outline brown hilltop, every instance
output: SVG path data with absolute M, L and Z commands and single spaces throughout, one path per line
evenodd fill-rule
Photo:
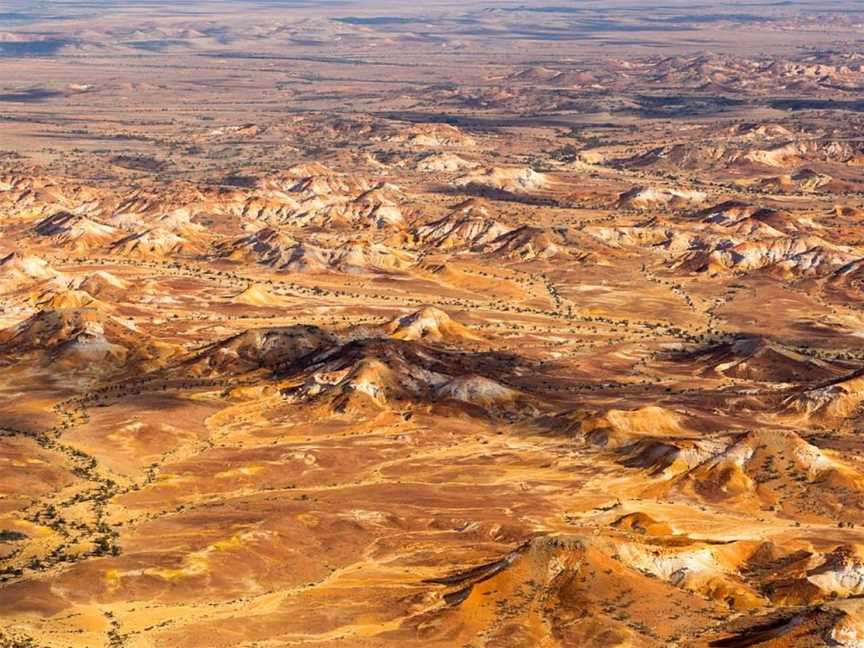
M 704 373 L 710 372 L 732 378 L 765 382 L 786 383 L 815 382 L 840 375 L 845 371 L 843 366 L 807 356 L 795 350 L 766 338 L 756 337 L 735 339 L 731 342 L 718 344 L 677 356 L 676 360 Z
M 78 371 L 98 372 L 115 370 L 121 368 L 156 366 L 176 350 L 122 324 L 112 317 L 94 308 L 59 308 L 39 311 L 29 318 L 10 328 L 0 331 L 0 354 L 8 364 L 29 356 L 36 356 L 42 363 Z
M 861 369 L 814 385 L 792 389 L 790 394 L 784 399 L 782 406 L 785 414 L 792 418 L 813 423 L 836 423 L 853 417 L 864 400 L 864 376 Z
M 571 249 L 574 242 L 570 238 L 569 233 L 562 230 L 538 227 L 527 225 L 521 225 L 502 234 L 479 247 L 478 251 L 493 258 L 521 261 L 546 260 L 564 257 L 572 257 L 577 260 L 585 260 L 589 254 Z
M 205 375 L 227 375 L 240 374 L 263 369 L 273 371 L 296 362 L 314 352 L 328 349 L 338 343 L 338 337 L 315 326 L 299 325 L 292 327 L 266 328 L 249 330 L 227 339 L 215 343 L 195 353 L 191 357 L 184 359 L 177 369 L 180 374 L 187 371 L 196 376 Z
M 114 299 L 121 297 L 131 288 L 131 283 L 109 272 L 103 271 L 96 271 L 91 274 L 76 278 L 72 281 L 70 285 L 73 289 L 83 291 L 97 298 L 101 296 L 108 297 Z
M 697 272 L 720 273 L 729 272 L 744 273 L 757 271 L 769 273 L 779 278 L 805 277 L 812 275 L 827 275 L 856 258 L 852 249 L 830 243 L 814 236 L 772 236 L 766 239 L 743 240 L 733 245 L 719 241 L 715 248 L 685 253 L 673 263 L 676 268 Z
M 850 520 L 859 521 L 864 513 L 864 481 L 854 468 L 829 455 L 791 431 L 760 430 L 741 435 L 720 452 L 673 480 L 674 488 L 709 501 L 735 505 L 743 509 L 762 507 L 775 508 L 790 518 Z
M 385 331 L 394 338 L 404 340 L 417 340 L 436 341 L 447 340 L 451 341 L 466 340 L 479 340 L 479 336 L 471 332 L 467 327 L 452 320 L 448 314 L 434 307 L 425 307 L 411 314 L 397 318 L 385 327 Z
M 568 644 L 619 645 L 636 642 L 642 645 L 662 645 L 679 627 L 673 611 L 681 606 L 710 610 L 712 605 L 625 566 L 585 540 L 567 537 L 541 537 L 530 541 L 497 561 L 430 581 L 447 589 L 439 595 L 443 602 L 439 609 L 414 621 L 427 645 L 448 645 L 454 641 L 467 641 L 481 633 L 492 641 L 540 645 L 555 638 Z M 627 602 L 629 623 L 619 619 L 609 607 L 609 598 Z M 633 621 L 643 627 L 654 627 L 649 636 L 633 630 Z M 663 627 L 647 625 L 659 616 L 670 620 Z
M 32 255 L 26 255 L 19 252 L 12 252 L 0 258 L 0 284 L 6 290 L 14 290 L 40 284 L 51 283 L 57 286 L 63 282 L 64 278 L 63 274 L 54 269 L 45 259 Z
M 61 212 L 37 222 L 34 228 L 34 234 L 40 237 L 50 238 L 53 244 L 79 254 L 104 247 L 119 237 L 118 229 L 84 216 Z
M 490 167 L 482 170 L 471 171 L 453 181 L 455 186 L 482 191 L 502 191 L 517 194 L 525 193 L 545 189 L 552 181 L 547 175 L 526 167 Z
M 34 305 L 42 310 L 75 309 L 88 308 L 97 309 L 103 312 L 109 311 L 113 308 L 109 305 L 99 301 L 86 291 L 69 289 L 54 291 L 50 290 L 34 296 L 33 301 Z
M 440 250 L 469 249 L 480 247 L 494 241 L 507 232 L 508 228 L 494 219 L 492 205 L 484 199 L 472 198 L 456 206 L 447 216 L 435 221 L 416 228 L 414 232 L 415 237 L 425 246 L 431 246 Z
M 163 228 L 152 228 L 133 233 L 118 239 L 109 245 L 109 252 L 122 257 L 130 257 L 142 259 L 159 259 L 177 256 L 199 255 L 204 248 L 196 242 L 191 241 L 179 234 Z
M 314 405 L 321 412 L 357 415 L 372 411 L 409 407 L 463 410 L 473 414 L 515 416 L 536 412 L 537 400 L 501 381 L 501 376 L 480 357 L 432 346 L 437 341 L 467 341 L 477 339 L 461 326 L 440 317 L 433 318 L 434 309 L 424 309 L 417 314 L 396 320 L 388 329 L 392 337 L 359 337 L 303 357 L 281 369 L 283 377 L 283 393 L 289 401 Z
M 239 261 L 254 262 L 273 267 L 281 267 L 290 264 L 293 249 L 299 244 L 296 239 L 276 229 L 269 227 L 265 227 L 255 232 L 227 241 L 217 241 L 214 247 L 214 256 Z
M 233 296 L 233 300 L 237 303 L 249 306 L 272 307 L 278 307 L 287 303 L 286 299 L 273 293 L 265 287 L 259 284 L 250 284 L 249 286 L 237 294 Z

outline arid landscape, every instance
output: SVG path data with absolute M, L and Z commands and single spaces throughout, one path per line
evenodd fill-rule
M 297 0 L 0 2 L 0 648 L 322 648 L 819 647 L 864 648 L 864 8 L 855 0 L 696 3 L 682 0 L 488 1 Z

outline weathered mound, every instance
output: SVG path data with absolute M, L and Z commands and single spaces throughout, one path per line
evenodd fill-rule
M 101 302 L 85 291 L 69 289 L 55 291 L 51 290 L 39 294 L 34 297 L 33 302 L 37 307 L 43 310 L 72 309 L 92 308 L 104 311 L 111 309 L 111 305 Z
M 830 292 L 846 300 L 860 300 L 864 295 L 864 259 L 856 259 L 844 265 L 836 270 L 827 278 L 826 289 Z
M 37 256 L 26 255 L 16 252 L 12 252 L 0 259 L 0 285 L 6 290 L 13 290 L 48 282 L 62 283 L 64 276 L 49 265 L 47 261 Z
M 248 217 L 252 215 L 271 225 L 286 225 L 333 230 L 379 229 L 404 227 L 405 221 L 402 210 L 409 198 L 396 185 L 372 181 L 364 176 L 339 174 L 319 164 L 307 164 L 293 167 L 281 173 L 259 181 L 252 196 L 245 194 L 237 195 L 230 210 L 232 214 Z
M 649 515 L 643 512 L 627 513 L 613 522 L 612 526 L 617 529 L 648 536 L 668 536 L 673 534 L 673 528 L 667 523 L 658 521 Z
M 429 340 L 433 341 L 450 340 L 476 340 L 480 338 L 463 325 L 452 320 L 448 314 L 434 307 L 425 307 L 409 315 L 397 318 L 390 322 L 385 328 L 388 334 L 396 339 L 407 340 Z
M 77 253 L 86 253 L 92 250 L 103 248 L 117 238 L 119 230 L 114 227 L 82 215 L 73 214 L 69 212 L 60 212 L 42 220 L 36 224 L 33 231 L 37 236 L 50 238 L 53 244 Z
M 95 297 L 103 297 L 111 299 L 121 299 L 132 285 L 129 282 L 109 272 L 103 271 L 97 271 L 93 273 L 76 279 L 70 283 L 70 287 L 75 290 L 83 291 Z
M 352 230 L 370 228 L 374 229 L 401 228 L 405 226 L 405 219 L 400 206 L 406 199 L 399 188 L 391 185 L 379 185 L 362 193 L 358 196 L 339 200 L 331 198 L 323 205 L 314 207 L 308 211 L 300 211 L 296 218 L 298 224 L 303 224 L 329 230 L 337 229 Z
M 609 160 L 614 166 L 629 168 L 649 167 L 673 169 L 735 170 L 739 173 L 757 173 L 780 169 L 796 171 L 809 164 L 827 163 L 852 166 L 860 164 L 861 156 L 860 147 L 848 141 L 797 137 L 795 133 L 779 125 L 751 125 L 734 126 L 725 130 L 721 139 L 710 137 L 703 141 L 677 143 L 655 147 L 628 157 Z M 718 92 L 729 92 L 722 85 L 706 84 L 700 89 Z
M 277 270 L 291 272 L 322 272 L 327 271 L 330 253 L 325 249 L 299 241 L 276 228 L 266 227 L 251 234 L 217 242 L 213 247 L 212 254 L 217 258 L 247 263 L 257 263 Z
M 416 167 L 417 171 L 430 172 L 456 172 L 476 168 L 478 164 L 465 159 L 457 155 L 450 153 L 433 153 L 423 157 L 417 162 Z
M 741 243 L 753 239 L 765 239 L 791 237 L 804 237 L 811 229 L 810 220 L 789 211 L 765 208 L 731 202 L 719 205 L 707 213 L 703 210 L 701 222 L 713 227 L 706 228 L 706 235 L 717 237 L 727 237 L 730 242 Z M 820 244 L 819 240 L 813 242 Z
M 372 188 L 373 184 L 366 177 L 340 174 L 322 164 L 314 162 L 303 164 L 297 164 L 276 175 L 263 179 L 257 184 L 259 190 L 276 194 L 289 194 L 294 200 L 304 200 L 312 197 L 358 195 Z
M 482 408 L 491 410 L 510 403 L 515 403 L 521 398 L 521 394 L 516 390 L 505 386 L 485 376 L 473 375 L 455 377 L 443 384 L 436 390 L 435 395 L 438 400 L 446 401 L 450 400 L 479 406 Z
M 470 148 L 476 146 L 476 140 L 457 127 L 449 124 L 433 123 L 411 125 L 405 133 L 401 133 L 391 139 L 395 141 L 403 141 L 412 146 L 427 148 L 456 147 Z
M 634 226 L 591 226 L 584 228 L 584 232 L 613 248 L 661 248 L 670 252 L 680 245 L 678 241 L 682 235 L 669 228 L 657 224 L 653 220 Z M 691 242 L 688 240 L 682 245 L 685 250 L 690 247 Z
M 489 190 L 517 194 L 534 192 L 547 188 L 551 183 L 550 177 L 526 167 L 491 167 L 484 169 L 470 172 L 454 180 L 453 184 L 457 187 L 464 187 L 480 191 Z
M 182 255 L 196 255 L 201 254 L 203 247 L 172 231 L 160 228 L 153 228 L 133 233 L 113 242 L 109 247 L 110 252 L 119 256 L 132 257 L 142 259 L 162 259 Z
M 251 234 L 245 235 L 234 239 L 218 241 L 214 246 L 213 253 L 215 257 L 247 262 L 252 262 L 273 267 L 280 267 L 289 264 L 294 248 L 299 244 L 294 238 L 271 227 L 265 227 Z
M 819 606 L 807 608 L 796 613 L 778 612 L 761 616 L 749 616 L 730 624 L 720 633 L 712 633 L 714 638 L 709 640 L 707 644 L 713 648 L 737 648 L 749 646 L 757 646 L 767 648 L 783 648 L 787 647 L 816 648 L 823 646 L 836 646 L 840 648 L 855 648 L 861 645 L 861 637 L 864 633 L 860 617 L 851 615 L 845 611 L 836 607 Z
M 556 231 L 527 225 L 522 225 L 491 240 L 479 250 L 492 257 L 515 260 L 526 261 L 548 259 L 559 256 L 568 256 L 570 253 L 564 236 Z
M 615 646 L 669 645 L 687 622 L 675 610 L 686 609 L 704 616 L 714 610 L 714 604 L 626 566 L 600 549 L 576 538 L 539 536 L 496 561 L 448 576 L 426 581 L 443 587 L 438 607 L 412 620 L 421 637 L 431 645 L 461 645 L 470 643 L 476 636 L 483 636 L 489 645 L 513 646 L 576 645 Z
M 822 557 L 820 563 L 807 570 L 803 577 L 806 582 L 818 589 L 820 597 L 827 598 L 843 597 L 841 598 L 856 597 L 864 594 L 864 550 L 861 546 L 841 545 L 826 555 Z
M 642 469 L 652 475 L 670 477 L 691 470 L 722 449 L 722 442 L 710 439 L 678 438 L 665 439 L 654 437 L 644 437 L 630 443 L 625 444 L 617 448 L 618 463 L 629 468 Z
M 249 306 L 270 307 L 279 307 L 285 303 L 285 299 L 282 297 L 273 293 L 265 287 L 259 284 L 250 284 L 249 286 L 233 297 L 233 301 L 237 303 Z
M 712 502 L 739 506 L 744 508 L 773 510 L 785 516 L 801 519 L 864 520 L 864 479 L 851 467 L 788 430 L 758 430 L 735 437 L 727 447 L 691 470 L 672 480 L 668 485 L 676 491 L 691 494 Z
M 843 191 L 848 188 L 847 184 L 834 178 L 827 174 L 817 172 L 809 168 L 805 168 L 793 173 L 758 179 L 757 183 L 762 189 L 782 191 L 792 191 L 806 193 L 813 193 L 825 190 Z
M 559 70 L 542 66 L 531 66 L 507 76 L 508 81 L 558 87 L 576 87 L 596 84 L 601 80 L 597 71 L 565 69 L 567 70 Z
M 669 535 L 667 527 L 656 522 L 648 515 L 637 513 L 622 519 L 626 522 L 635 521 L 636 527 L 627 528 L 619 522 L 612 524 L 620 530 L 631 531 L 623 542 L 619 539 L 612 540 L 612 545 L 622 563 L 645 574 L 650 574 L 668 584 L 726 605 L 735 610 L 751 610 L 766 606 L 769 602 L 760 590 L 760 582 L 749 582 L 741 572 L 741 565 L 759 548 L 759 542 L 743 541 L 723 543 L 704 542 L 680 535 Z M 646 537 L 637 539 L 634 532 Z
M 850 374 L 803 389 L 794 390 L 783 402 L 783 412 L 788 416 L 805 421 L 829 424 L 841 421 L 854 415 L 864 401 L 864 370 L 859 370 Z
M 508 228 L 490 217 L 493 208 L 487 201 L 480 199 L 471 199 L 459 205 L 449 214 L 443 218 L 415 229 L 414 234 L 419 242 L 443 250 L 475 248 L 489 243 L 507 232 Z
M 0 357 L 8 363 L 34 358 L 57 367 L 68 367 L 76 370 L 97 371 L 111 370 L 134 365 L 155 366 L 177 350 L 173 347 L 158 342 L 146 335 L 125 326 L 113 318 L 90 308 L 43 310 L 17 325 L 0 332 Z
M 722 376 L 744 380 L 774 383 L 790 383 L 813 382 L 833 378 L 843 372 L 843 368 L 817 358 L 809 357 L 781 344 L 763 337 L 746 337 L 675 356 L 677 361 L 689 364 L 700 374 L 714 373 Z
M 447 352 L 410 341 L 387 338 L 364 338 L 308 356 L 282 372 L 285 377 L 284 395 L 290 400 L 315 405 L 324 413 L 357 413 L 397 407 L 456 405 L 459 410 L 479 414 L 509 415 L 535 412 L 533 400 L 518 390 L 507 386 L 488 374 L 495 373 L 491 367 L 481 365 L 465 354 Z
M 860 596 L 864 590 L 864 563 L 860 546 L 841 544 L 822 553 L 807 541 L 778 542 L 750 540 L 727 542 L 707 542 L 672 533 L 671 527 L 642 512 L 633 512 L 620 517 L 610 526 L 626 535 L 608 539 L 608 546 L 613 547 L 620 561 L 629 567 L 653 576 L 669 584 L 723 603 L 736 610 L 753 610 L 775 606 L 805 606 L 833 600 Z
M 695 220 L 715 224 L 724 224 L 732 222 L 737 222 L 753 216 L 760 208 L 747 202 L 736 200 L 728 200 L 696 211 L 692 216 Z
M 783 168 L 787 169 L 815 161 L 837 162 L 843 164 L 848 163 L 856 158 L 860 153 L 855 147 L 846 142 L 810 140 L 789 142 L 765 148 L 753 148 L 742 155 L 739 159 L 744 162 L 750 162 L 770 167 Z
M 288 327 L 253 329 L 210 345 L 195 353 L 177 366 L 196 376 L 236 375 L 263 369 L 274 371 L 288 366 L 315 352 L 339 345 L 339 339 L 334 335 L 315 326 L 298 325 Z
M 25 172 L 16 175 L 4 176 L 0 183 L 0 204 L 3 217 L 13 217 L 19 220 L 36 220 L 50 216 L 60 211 L 65 211 L 96 206 L 101 198 L 101 191 L 94 188 L 44 177 L 38 177 Z
M 361 239 L 345 242 L 333 250 L 328 251 L 328 265 L 333 269 L 348 273 L 376 273 L 397 272 L 407 270 L 415 261 L 414 256 L 409 253 L 389 246 L 385 244 Z
M 720 233 L 738 242 L 742 242 L 748 238 L 776 238 L 799 235 L 810 229 L 802 224 L 802 220 L 792 212 L 762 207 L 740 201 L 730 200 L 696 212 L 691 216 L 701 223 L 716 227 L 708 228 L 709 232 Z
M 632 410 L 611 409 L 602 413 L 585 417 L 580 423 L 580 433 L 586 441 L 596 445 L 613 448 L 634 442 L 644 437 L 662 437 L 666 438 L 688 436 L 694 432 L 695 421 L 688 420 L 683 414 L 657 406 L 648 406 Z
M 294 246 L 280 252 L 279 259 L 274 267 L 281 271 L 287 272 L 310 273 L 321 273 L 330 270 L 329 263 L 330 252 L 326 249 L 305 243 L 298 243 Z
M 707 272 L 712 274 L 762 272 L 785 279 L 827 275 L 855 259 L 854 253 L 849 249 L 831 244 L 817 237 L 809 236 L 774 236 L 766 239 L 745 240 L 731 245 L 722 241 L 705 249 L 686 253 L 673 263 L 675 268 L 693 272 Z
M 683 208 L 702 203 L 706 200 L 707 196 L 704 192 L 692 190 L 662 189 L 655 187 L 634 187 L 619 196 L 615 206 L 620 208 L 639 209 L 647 209 L 659 207 Z

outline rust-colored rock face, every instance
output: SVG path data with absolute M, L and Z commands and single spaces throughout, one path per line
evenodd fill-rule
M 864 637 L 864 336 L 864 16 L 857 1 L 743 3 L 450 0 L 25 2 L 0 0 L 0 648 L 348 648 L 863 647 Z

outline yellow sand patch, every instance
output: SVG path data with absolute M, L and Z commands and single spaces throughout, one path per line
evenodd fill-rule
M 264 466 L 242 466 L 242 467 L 220 472 L 215 474 L 215 478 L 220 479 L 229 479 L 239 477 L 246 477 L 253 476 L 264 470 Z
M 315 516 L 311 514 L 307 513 L 302 513 L 297 516 L 297 519 L 308 528 L 312 528 L 316 527 L 320 524 L 320 520 Z
M 225 540 L 219 541 L 210 546 L 212 549 L 218 551 L 226 551 L 243 546 L 244 542 L 243 534 L 239 534 Z
M 12 460 L 11 463 L 12 466 L 21 467 L 25 467 L 29 465 L 33 465 L 44 464 L 44 462 L 38 459 L 32 458 L 28 458 L 22 460 L 18 459 Z
M 222 401 L 222 391 L 206 391 L 204 392 L 195 392 L 184 394 L 184 398 L 191 401 Z
M 121 574 L 118 570 L 114 569 L 110 569 L 105 571 L 105 581 L 108 586 L 109 590 L 116 590 L 120 586 L 122 578 Z
M 241 548 L 249 540 L 262 535 L 262 532 L 252 531 L 246 531 L 216 542 L 202 549 L 191 553 L 186 556 L 181 567 L 173 569 L 165 568 L 157 568 L 147 569 L 144 573 L 162 578 L 166 580 L 174 580 L 199 576 L 210 572 L 210 560 L 213 555 L 219 552 L 225 552 Z
M 177 486 L 182 485 L 190 481 L 192 479 L 187 476 L 171 473 L 164 473 L 159 475 L 156 481 L 160 486 Z

